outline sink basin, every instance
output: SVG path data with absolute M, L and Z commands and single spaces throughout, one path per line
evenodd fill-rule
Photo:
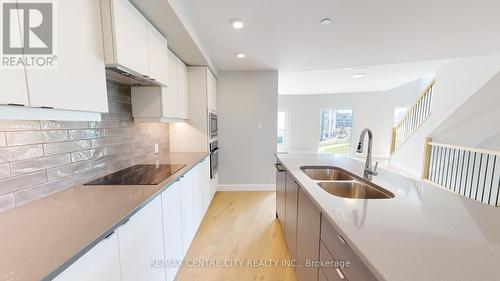
M 382 188 L 363 183 L 355 182 L 321 182 L 317 184 L 323 189 L 329 193 L 336 196 L 344 198 L 363 199 L 387 199 L 395 197 L 393 193 Z
M 353 177 L 342 171 L 333 167 L 306 166 L 300 168 L 304 173 L 312 179 L 316 181 L 352 181 Z

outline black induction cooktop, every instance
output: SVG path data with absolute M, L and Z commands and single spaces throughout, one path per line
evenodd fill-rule
M 178 171 L 187 165 L 177 164 L 175 165 L 135 165 L 87 183 L 83 185 L 156 185 L 160 183 L 177 172 Z

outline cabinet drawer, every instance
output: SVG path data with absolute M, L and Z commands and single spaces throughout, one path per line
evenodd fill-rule
M 324 245 L 328 250 L 336 261 L 341 262 L 350 262 L 350 266 L 346 267 L 342 270 L 348 279 L 357 281 L 372 280 L 377 280 L 371 272 L 353 251 L 343 238 L 329 222 L 322 218 L 321 231 L 321 238 L 324 243 Z
M 326 247 L 323 241 L 321 241 L 320 246 L 320 260 L 321 264 L 320 271 L 320 281 L 321 279 L 321 275 L 324 273 L 326 280 L 330 281 L 347 280 L 343 272 L 343 268 L 341 269 L 337 267 L 337 264 L 329 251 Z
M 318 281 L 329 281 L 325 275 L 322 269 L 321 270 L 320 268 L 319 273 Z

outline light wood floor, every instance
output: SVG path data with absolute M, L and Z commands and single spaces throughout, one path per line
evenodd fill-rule
M 282 262 L 289 259 L 288 253 L 278 220 L 275 217 L 275 192 L 217 192 L 201 226 L 187 254 L 185 261 L 237 261 L 235 267 L 184 267 L 179 270 L 176 281 L 248 281 L 252 280 L 271 281 L 296 281 L 295 273 L 292 268 L 286 265 L 282 266 Z M 261 267 L 247 266 L 247 260 L 256 260 L 260 262 L 269 260 L 278 261 L 278 266 L 265 266 Z M 244 262 L 244 266 L 239 266 L 240 262 Z

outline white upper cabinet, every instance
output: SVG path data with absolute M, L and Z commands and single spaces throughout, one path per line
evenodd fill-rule
M 133 74 L 150 78 L 166 86 L 168 83 L 168 49 L 167 40 L 136 8 L 127 0 L 102 0 L 103 32 L 104 43 L 105 61 L 108 66 L 118 67 L 123 67 Z
M 74 0 L 72 1 L 59 1 L 55 10 L 57 20 L 55 25 L 54 50 L 57 57 L 55 67 L 49 69 L 27 67 L 26 72 L 31 107 L 48 107 L 58 109 L 97 112 L 108 112 L 107 96 L 103 52 L 100 6 L 98 0 Z
M 169 50 L 168 55 L 168 87 L 132 87 L 132 99 L 133 115 L 136 121 L 141 122 L 168 122 L 174 120 L 185 120 L 189 119 L 189 100 L 188 83 L 187 66 L 173 53 Z
M 157 281 L 161 281 L 165 280 L 165 268 L 161 265 L 154 267 L 155 262 L 163 262 L 164 258 L 164 244 L 163 227 L 161 197 L 157 197 L 138 212 L 130 218 L 128 222 L 118 228 L 118 235 L 122 281 L 135 281 L 140 280 Z
M 152 24 L 148 22 L 148 41 L 149 49 L 148 53 L 149 69 L 149 73 L 150 77 L 151 77 L 164 85 L 168 85 L 169 61 L 169 52 L 167 42 L 167 40 Z
M 178 58 L 174 53 L 169 50 L 168 54 L 169 66 L 169 83 L 167 88 L 163 90 L 162 97 L 162 101 L 163 111 L 165 116 L 170 116 L 174 117 L 180 115 L 180 108 L 179 104 L 180 102 L 178 92 L 179 94 L 178 83 L 178 75 L 177 71 L 178 65 Z
M 217 112 L 216 85 L 216 79 L 212 72 L 207 67 L 207 104 L 208 110 L 215 112 Z
M 120 268 L 120 263 L 118 242 L 116 233 L 112 233 L 110 236 L 100 242 L 55 278 L 54 281 L 87 281 L 91 280 L 108 281 L 121 281 Z
M 0 84 L 2 85 L 2 89 L 0 92 L 0 104 L 3 105 L 13 104 L 20 105 L 28 105 L 29 102 L 27 89 L 25 71 L 23 66 L 13 68 L 0 68 Z M 10 41 L 13 47 L 14 46 L 21 43 L 21 36 L 20 29 L 15 26 L 11 28 Z M 12 13 L 11 16 L 13 22 L 17 21 L 19 27 L 19 23 L 17 17 L 17 13 Z
M 177 118 L 184 119 L 189 119 L 189 96 L 187 66 L 177 57 L 177 86 L 178 90 L 177 94 L 179 101 L 179 110 Z
M 102 1 L 104 40 L 106 64 L 117 65 L 121 65 L 142 75 L 148 76 L 149 72 L 148 37 L 148 23 L 145 17 L 127 0 L 107 0 Z

